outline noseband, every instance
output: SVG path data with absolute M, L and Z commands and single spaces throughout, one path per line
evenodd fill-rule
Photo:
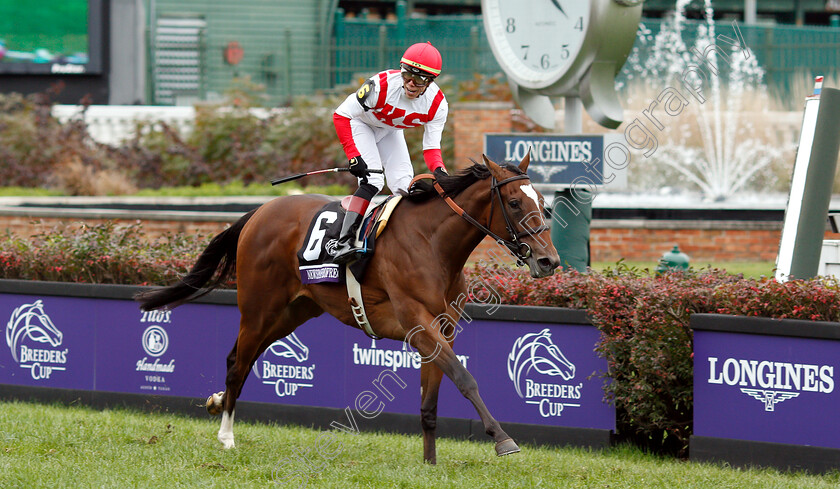
M 491 174 L 491 194 L 490 213 L 487 226 L 483 225 L 467 213 L 448 196 L 436 180 L 432 185 L 454 212 L 487 235 L 504 244 L 517 259 L 517 264 L 524 265 L 524 261 L 531 256 L 531 247 L 520 240 L 526 236 L 541 233 L 549 229 L 547 225 L 543 224 L 535 229 L 517 232 L 514 224 L 509 217 L 504 205 L 500 191 L 501 187 L 516 180 L 529 179 L 528 174 L 520 174 L 498 181 Z M 498 200 L 510 239 L 504 239 L 493 232 L 488 228 L 492 222 L 494 201 Z

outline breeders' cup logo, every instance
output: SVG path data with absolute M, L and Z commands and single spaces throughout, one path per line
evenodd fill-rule
M 62 344 L 63 335 L 44 311 L 43 303 L 40 299 L 31 304 L 24 304 L 13 311 L 6 327 L 6 341 L 14 360 L 22 367 L 30 370 L 33 380 L 49 379 L 53 371 L 64 371 L 67 360 L 68 349 L 59 350 L 28 347 L 25 343 L 38 343 L 48 347 L 57 348 Z
M 169 341 L 168 336 L 165 330 L 159 326 L 154 325 L 147 328 L 144 332 L 142 338 L 142 346 L 146 353 L 154 357 L 158 357 L 164 354 L 167 350 Z
M 509 378 L 513 383 L 517 394 L 528 404 L 538 405 L 541 417 L 561 416 L 564 409 L 570 407 L 580 407 L 580 403 L 571 403 L 563 401 L 580 399 L 583 384 L 572 385 L 568 384 L 548 383 L 549 377 L 558 377 L 566 382 L 574 378 L 576 368 L 552 342 L 550 330 L 546 328 L 540 332 L 523 335 L 516 340 L 508 357 L 507 366 Z
M 338 245 L 338 240 L 336 239 L 331 239 L 327 241 L 325 245 L 325 249 L 328 255 L 333 256 L 337 255 L 336 254 L 336 250 Z
M 300 388 L 310 388 L 314 386 L 311 382 L 314 378 L 315 364 L 307 365 L 301 365 L 309 359 L 309 349 L 293 332 L 286 337 L 276 341 L 267 348 L 259 362 L 255 363 L 253 370 L 256 376 L 261 379 L 263 384 L 274 386 L 275 394 L 279 397 L 295 396 Z M 291 359 L 296 364 L 276 363 L 280 359 Z
M 729 358 L 719 363 L 718 357 L 708 357 L 709 373 L 708 384 L 738 386 L 741 392 L 763 403 L 765 412 L 775 412 L 777 404 L 789 399 L 795 399 L 805 392 L 828 394 L 834 391 L 834 367 L 829 365 L 795 364 L 790 363 Z

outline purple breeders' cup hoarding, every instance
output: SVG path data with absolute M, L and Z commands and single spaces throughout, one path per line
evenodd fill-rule
M 456 357 L 476 377 L 483 399 L 499 421 L 612 430 L 616 427 L 614 408 L 605 402 L 600 378 L 596 374 L 606 370 L 606 362 L 593 351 L 599 336 L 596 328 L 584 325 L 544 324 L 476 320 L 462 328 L 455 338 Z M 247 400 L 355 409 L 373 417 L 381 411 L 409 414 L 419 413 L 419 399 L 417 394 L 422 360 L 418 353 L 403 343 L 390 340 L 373 340 L 327 316 L 311 320 L 292 335 L 279 341 L 259 358 L 242 394 L 242 399 Z M 447 378 L 442 383 L 438 414 L 444 417 L 477 419 L 476 411 Z
M 98 313 L 96 304 L 102 301 L 60 297 L 39 297 L 27 295 L 0 295 L 0 317 L 5 323 L 5 344 L 0 345 L 0 383 L 17 385 L 86 390 L 94 390 L 94 368 L 96 356 L 95 331 Z
M 698 436 L 835 448 L 840 448 L 840 425 L 832 416 L 840 402 L 834 376 L 840 366 L 840 342 L 803 338 L 697 330 L 694 334 L 694 434 Z
M 225 389 L 226 359 L 238 335 L 239 317 L 237 306 L 213 304 L 187 304 L 170 311 L 141 311 L 133 300 L 121 300 L 0 294 L 0 313 L 7 322 L 4 348 L 0 348 L 0 384 L 202 398 Z M 592 375 L 607 370 L 606 362 L 594 353 L 599 331 L 590 325 L 531 323 L 477 319 L 463 322 L 455 340 L 456 357 L 475 376 L 486 404 L 499 421 L 610 430 L 615 428 L 614 408 L 604 402 L 600 378 Z M 240 396 L 243 401 L 353 409 L 362 417 L 373 417 L 382 411 L 418 415 L 421 356 L 401 341 L 371 339 L 325 314 L 306 323 L 292 334 L 271 344 L 257 359 Z M 443 417 L 478 419 L 474 408 L 445 377 L 441 389 L 438 414 Z
M 607 370 L 607 362 L 593 351 L 599 338 L 598 329 L 588 325 L 535 323 L 477 320 L 465 327 L 456 339 L 456 350 L 467 358 L 468 368 L 478 382 L 481 396 L 498 421 L 558 426 L 615 430 L 615 412 L 613 407 L 604 401 L 603 380 L 597 375 Z M 451 382 L 443 381 L 439 416 L 479 419 L 472 405 L 456 390 Z
M 309 321 L 291 334 L 273 343 L 258 357 L 241 393 L 240 400 L 311 406 L 340 407 L 345 399 L 345 382 L 347 354 L 343 346 L 348 328 L 330 316 L 323 315 Z M 223 381 L 218 390 L 224 390 Z
M 236 337 L 239 315 L 236 307 L 208 304 L 187 304 L 170 311 L 141 311 L 133 301 L 100 300 L 95 306 L 99 319 L 96 338 L 98 356 L 96 368 L 96 390 L 104 391 L 191 397 L 205 397 L 214 390 L 223 390 L 226 352 L 220 355 L 216 346 L 223 340 L 232 347 Z

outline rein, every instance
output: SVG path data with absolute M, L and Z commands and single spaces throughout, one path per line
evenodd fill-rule
M 524 260 L 531 256 L 531 247 L 526 243 L 520 241 L 523 237 L 548 230 L 548 226 L 544 224 L 533 230 L 517 232 L 506 211 L 501 196 L 500 188 L 510 182 L 529 178 L 527 174 L 517 175 L 498 181 L 491 174 L 491 194 L 490 213 L 487 226 L 483 225 L 467 213 L 450 197 L 446 193 L 432 174 L 422 174 L 415 177 L 412 182 L 426 178 L 433 178 L 433 186 L 440 196 L 456 214 L 460 216 L 475 227 L 498 242 L 502 242 L 518 260 L 518 264 L 522 265 Z M 489 227 L 493 217 L 494 197 L 498 200 L 508 233 L 511 239 L 505 239 L 491 231 Z

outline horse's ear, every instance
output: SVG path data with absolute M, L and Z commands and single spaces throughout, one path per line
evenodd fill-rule
M 524 157 L 519 165 L 519 169 L 524 173 L 527 173 L 527 169 L 530 162 L 530 151 L 528 151 Z
M 482 157 L 485 164 L 488 168 L 495 179 L 500 181 L 504 179 L 503 171 L 501 167 L 497 164 L 491 160 L 485 155 L 483 153 Z

